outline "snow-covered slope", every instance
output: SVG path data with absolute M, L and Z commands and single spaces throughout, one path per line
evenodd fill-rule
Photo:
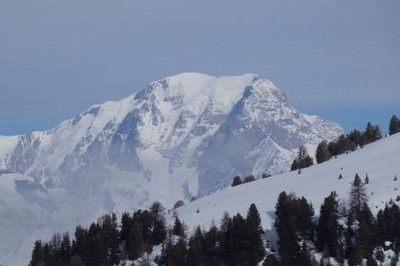
M 262 224 L 270 240 L 274 241 L 273 227 L 275 206 L 279 194 L 283 191 L 292 192 L 311 201 L 315 209 L 316 215 L 319 215 L 319 209 L 325 197 L 329 196 L 330 192 L 337 191 L 341 204 L 346 205 L 351 185 L 357 172 L 364 181 L 365 175 L 369 176 L 369 182 L 366 186 L 370 207 L 375 213 L 380 209 L 391 199 L 395 200 L 400 194 L 400 134 L 396 134 L 366 146 L 362 149 L 339 156 L 321 164 L 304 169 L 301 174 L 294 171 L 234 187 L 226 188 L 216 193 L 191 202 L 177 209 L 179 217 L 192 229 L 199 224 L 207 229 L 213 222 L 218 224 L 226 210 L 231 216 L 240 213 L 245 216 L 251 203 L 255 203 L 260 213 Z M 338 180 L 340 173 L 344 178 Z
M 120 212 L 148 206 L 156 199 L 169 209 L 177 201 L 200 197 L 229 186 L 234 175 L 260 175 L 264 173 L 276 174 L 287 170 L 300 145 L 306 144 L 310 151 L 323 139 L 333 139 L 344 131 L 338 124 L 300 113 L 289 104 L 284 94 L 269 81 L 252 74 L 229 77 L 216 77 L 195 73 L 184 73 L 151 83 L 142 90 L 122 100 L 93 106 L 84 112 L 50 130 L 13 137 L 0 137 L 0 223 L 7 225 L 0 228 L 1 233 L 19 235 L 12 241 L 0 240 L 0 263 L 8 262 L 16 257 L 23 258 L 30 249 L 34 239 L 57 231 L 72 230 L 77 223 L 85 224 L 90 222 L 103 212 Z

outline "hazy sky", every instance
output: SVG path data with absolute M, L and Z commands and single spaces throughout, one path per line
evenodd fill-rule
M 63 0 L 13 0 L 0 2 L 0 134 L 8 135 L 48 129 L 96 104 L 125 97 L 152 81 L 183 72 L 201 72 L 214 75 L 234 75 L 246 73 L 257 73 L 260 77 L 269 79 L 284 91 L 293 105 L 302 112 L 320 115 L 324 118 L 337 121 L 347 129 L 363 128 L 368 120 L 381 125 L 383 131 L 387 131 L 387 124 L 392 114 L 400 114 L 400 0 L 332 0 L 328 1 L 314 0 L 200 0 Z

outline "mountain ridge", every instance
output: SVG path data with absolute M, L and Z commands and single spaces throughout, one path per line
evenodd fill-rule
M 195 73 L 184 73 L 153 82 L 141 90 L 121 100 L 92 106 L 80 114 L 47 131 L 40 131 L 18 136 L 0 138 L 0 196 L 0 222 L 7 225 L 0 229 L 2 234 L 11 237 L 12 232 L 19 232 L 19 237 L 12 243 L 0 243 L 0 256 L 4 255 L 4 262 L 12 258 L 12 254 L 24 255 L 39 234 L 47 235 L 54 231 L 73 231 L 72 224 L 86 224 L 105 212 L 131 211 L 148 205 L 156 199 L 169 209 L 179 200 L 189 201 L 194 197 L 198 198 L 222 189 L 230 184 L 234 175 L 260 175 L 266 172 L 273 174 L 287 171 L 300 145 L 306 145 L 311 154 L 320 140 L 337 138 L 344 130 L 336 123 L 326 121 L 314 116 L 303 115 L 289 104 L 284 93 L 271 82 L 252 74 L 237 76 L 216 77 Z

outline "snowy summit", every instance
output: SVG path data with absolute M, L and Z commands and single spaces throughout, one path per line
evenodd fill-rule
M 93 106 L 84 112 L 50 130 L 11 137 L 0 137 L 0 204 L 1 236 L 12 236 L 13 242 L 0 242 L 0 263 L 6 263 L 15 257 L 21 258 L 21 262 L 25 262 L 34 239 L 51 234 L 55 229 L 59 231 L 72 230 L 76 223 L 88 223 L 103 213 L 128 211 L 148 206 L 157 199 L 170 209 L 177 200 L 189 201 L 194 197 L 198 198 L 229 186 L 234 175 L 250 175 L 275 174 L 288 171 L 299 147 L 305 144 L 311 155 L 320 140 L 337 138 L 344 131 L 337 123 L 326 121 L 315 116 L 304 115 L 291 106 L 283 92 L 270 81 L 251 74 L 227 77 L 217 77 L 196 73 L 184 73 L 151 83 L 143 89 L 125 99 Z

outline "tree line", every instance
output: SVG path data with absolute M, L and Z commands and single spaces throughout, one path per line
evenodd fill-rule
M 370 122 L 368 122 L 364 131 L 360 131 L 356 129 L 347 134 L 340 135 L 338 139 L 330 142 L 324 140 L 318 144 L 315 156 L 316 161 L 318 164 L 326 161 L 335 156 L 355 150 L 359 147 L 361 148 L 365 145 L 372 143 L 382 138 L 382 134 L 378 125 L 374 125 Z M 314 164 L 313 159 L 308 154 L 306 149 L 302 145 L 299 149 L 298 153 L 291 166 L 291 171 L 306 168 Z M 400 120 L 394 114 L 389 121 L 389 136 L 400 132 Z
M 258 209 L 255 204 L 251 204 L 245 218 L 238 213 L 232 217 L 225 213 L 219 227 L 213 225 L 207 230 L 197 227 L 192 235 L 187 235 L 185 226 L 176 214 L 172 228 L 167 228 L 164 216 L 164 209 L 160 203 L 156 202 L 147 210 L 138 210 L 132 214 L 124 213 L 119 223 L 115 214 L 103 216 L 86 228 L 77 226 L 72 241 L 68 234 L 55 234 L 49 242 L 36 241 L 32 253 L 30 265 L 118 265 L 121 261 L 141 259 L 142 265 L 148 265 L 149 259 L 143 255 L 152 253 L 155 246 L 161 246 L 161 252 L 153 261 L 159 265 L 257 265 L 261 262 L 265 265 L 329 265 L 333 258 L 338 264 L 359 265 L 363 262 L 367 265 L 377 265 L 385 260 L 384 250 L 391 249 L 397 254 L 392 258 L 393 263 L 397 262 L 400 249 L 400 209 L 394 201 L 389 202 L 375 217 L 369 208 L 365 185 L 357 173 L 351 186 L 347 207 L 339 202 L 337 194 L 333 191 L 324 200 L 320 208 L 320 214 L 316 216 L 312 205 L 306 198 L 282 192 L 278 197 L 275 209 L 275 227 L 278 237 L 277 246 L 271 245 L 265 238 Z M 317 251 L 322 257 L 318 262 L 314 256 Z

